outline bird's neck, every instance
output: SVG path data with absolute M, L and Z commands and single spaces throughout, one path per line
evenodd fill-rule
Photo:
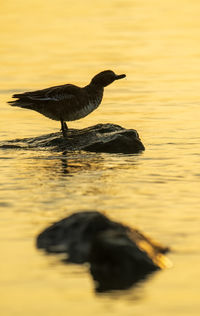
M 90 102 L 95 104 L 95 108 L 96 107 L 100 104 L 103 97 L 104 88 L 103 87 L 91 84 L 88 85 L 83 88 L 85 90 L 86 94 L 88 97 L 88 99 Z
M 105 88 L 100 85 L 95 84 L 91 83 L 83 88 L 89 93 L 103 93 L 104 89 Z

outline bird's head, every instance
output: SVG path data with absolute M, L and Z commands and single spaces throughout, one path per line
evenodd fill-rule
M 93 77 L 91 81 L 91 84 L 96 85 L 103 87 L 105 87 L 113 82 L 113 81 L 121 79 L 126 77 L 126 75 L 125 74 L 117 75 L 112 71 L 110 70 L 105 70 L 107 71 L 103 71 Z

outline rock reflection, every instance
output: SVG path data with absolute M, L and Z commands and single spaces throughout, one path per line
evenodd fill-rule
M 49 253 L 62 253 L 66 254 L 66 263 L 68 262 L 81 264 L 87 262 L 90 264 L 90 271 L 96 285 L 96 292 L 104 292 L 114 290 L 127 289 L 140 281 L 145 279 L 148 275 L 157 270 L 165 268 L 169 266 L 169 261 L 164 255 L 169 249 L 152 240 L 137 230 L 111 220 L 101 213 L 93 211 L 75 213 L 70 216 L 55 223 L 41 232 L 37 238 L 37 248 L 42 249 Z

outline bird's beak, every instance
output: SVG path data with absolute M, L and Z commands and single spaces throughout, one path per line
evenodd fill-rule
M 122 75 L 116 75 L 115 80 L 118 80 L 126 77 L 126 75 L 124 74 L 120 74 Z

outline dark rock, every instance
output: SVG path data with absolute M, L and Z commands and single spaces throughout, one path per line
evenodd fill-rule
M 142 143 L 136 130 L 130 129 L 125 129 L 117 125 L 111 124 L 99 124 L 94 126 L 93 126 L 79 130 L 75 129 L 69 129 L 67 133 L 67 137 L 64 139 L 61 133 L 55 133 L 44 135 L 38 137 L 32 138 L 17 139 L 4 142 L 0 142 L 0 148 L 20 148 L 24 149 L 35 148 L 48 148 L 55 151 L 73 151 L 82 150 L 94 152 L 116 153 L 133 154 L 145 150 L 144 146 Z
M 140 280 L 144 279 L 151 272 L 167 267 L 168 263 L 167 259 L 164 255 L 169 249 L 157 243 L 137 230 L 116 222 L 110 220 L 105 216 L 98 212 L 78 212 L 54 224 L 43 231 L 37 238 L 37 247 L 45 250 L 50 253 L 66 253 L 66 262 L 79 263 L 90 262 L 90 271 L 95 281 L 97 281 L 97 291 L 104 291 L 116 289 L 124 289 L 131 286 Z
M 91 245 L 96 235 L 101 232 L 112 228 L 113 229 L 119 231 L 126 231 L 125 226 L 111 221 L 106 217 L 102 214 L 98 212 L 81 212 L 72 214 L 72 215 L 57 222 L 43 231 L 37 238 L 37 248 L 44 248 L 48 252 L 62 253 L 65 252 L 68 254 L 68 261 L 75 263 L 83 263 L 88 261 L 90 253 Z
M 119 232 L 114 230 L 109 230 L 96 236 L 91 248 L 89 260 L 90 264 L 90 270 L 94 280 L 97 281 L 97 291 L 104 291 L 114 289 L 125 289 L 131 286 L 137 282 L 143 279 L 150 273 L 159 269 L 160 268 L 153 260 L 148 253 L 139 248 L 137 244 L 131 240 L 128 234 Z

